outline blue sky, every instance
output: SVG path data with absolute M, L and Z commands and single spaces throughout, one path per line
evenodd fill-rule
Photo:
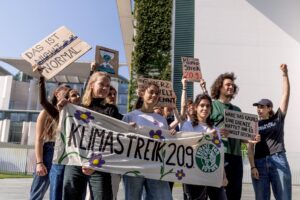
M 98 45 L 114 49 L 119 51 L 119 59 L 120 63 L 126 63 L 125 53 L 124 51 L 116 2 L 115 0 L 98 0 L 76 1 L 71 1 L 53 0 L 49 1 L 33 0 L 24 1 L 16 0 L 2 0 L 0 3 L 0 57 L 17 58 L 21 58 L 20 54 L 54 31 L 61 26 L 64 25 L 94 48 L 78 60 L 83 61 L 90 61 L 94 60 L 95 46 Z M 128 78 L 128 67 L 121 67 L 119 73 Z M 11 72 L 16 73 L 16 71 L 8 65 L 0 61 L 0 65 Z

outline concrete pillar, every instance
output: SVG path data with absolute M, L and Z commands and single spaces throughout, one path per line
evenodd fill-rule
M 0 142 L 8 142 L 9 136 L 10 124 L 10 120 L 8 119 L 3 119 L 1 125 L 2 123 L 1 130 L 1 135 Z
M 28 122 L 28 136 L 27 145 L 33 145 L 35 144 L 36 128 L 36 122 Z
M 29 127 L 28 129 L 29 123 L 30 122 L 23 122 L 22 129 L 21 144 L 23 145 L 27 145 L 28 141 L 28 131 Z
M 11 94 L 11 90 L 12 86 L 13 78 L 12 76 L 0 76 L 1 87 L 0 94 L 0 109 L 7 110 L 9 109 L 9 106 Z
M 28 95 L 27 106 L 27 110 L 32 110 L 36 108 L 37 101 L 38 95 L 38 93 L 36 83 L 37 82 L 36 79 L 32 79 L 31 81 L 30 79 L 29 88 Z

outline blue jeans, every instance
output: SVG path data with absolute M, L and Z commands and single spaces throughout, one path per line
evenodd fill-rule
M 62 198 L 63 181 L 65 165 L 53 164 L 50 171 L 49 175 L 50 181 L 50 200 L 61 200 Z
M 271 184 L 275 199 L 282 200 L 291 200 L 292 198 L 291 174 L 289 165 L 286 156 L 285 152 L 280 152 L 267 157 L 259 159 L 255 159 L 255 165 L 258 170 L 259 174 L 259 180 L 252 178 L 252 181 L 256 197 L 256 200 L 269 200 L 271 195 L 270 192 L 270 186 Z
M 125 200 L 138 200 L 142 199 L 143 187 L 145 187 L 146 195 L 145 200 L 172 200 L 172 195 L 170 187 L 168 182 L 164 181 L 148 179 L 147 178 L 139 177 L 123 176 L 123 180 L 125 189 Z
M 46 168 L 47 168 L 48 174 L 44 176 L 38 176 L 34 171 L 33 177 L 33 181 L 31 186 L 30 195 L 30 200 L 42 200 L 49 186 L 50 182 L 49 177 L 49 173 L 51 168 L 53 156 L 54 148 L 54 142 L 48 142 L 43 145 L 43 162 Z

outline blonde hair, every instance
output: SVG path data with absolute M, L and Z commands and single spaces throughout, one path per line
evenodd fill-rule
M 93 98 L 92 95 L 92 90 L 91 85 L 100 77 L 107 77 L 110 81 L 111 79 L 111 78 L 107 73 L 103 72 L 94 72 L 90 77 L 88 82 L 84 94 L 82 98 L 82 105 L 86 106 L 90 106 L 91 103 Z

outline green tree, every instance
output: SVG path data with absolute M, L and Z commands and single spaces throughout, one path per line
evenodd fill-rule
M 135 47 L 133 52 L 130 76 L 131 78 L 129 84 L 129 110 L 132 110 L 134 104 L 137 98 L 136 92 L 137 86 L 137 76 L 140 76 L 164 80 L 171 80 L 171 53 L 170 55 L 171 47 L 171 30 L 172 8 L 172 0 L 135 0 L 134 13 L 136 22 L 135 25 L 136 34 L 134 38 Z

